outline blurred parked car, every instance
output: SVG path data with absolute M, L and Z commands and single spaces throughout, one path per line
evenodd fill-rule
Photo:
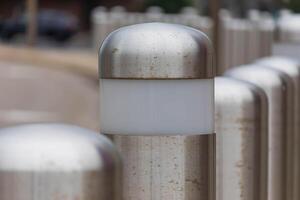
M 75 16 L 69 14 L 62 11 L 52 10 L 43 10 L 38 13 L 37 17 L 37 21 L 38 31 L 39 35 L 44 36 L 50 37 L 58 41 L 62 41 L 62 42 L 67 40 L 75 34 L 78 30 L 78 21 Z M 18 34 L 25 33 L 28 19 L 27 14 L 23 14 L 16 17 L 5 20 L 3 20 L 0 26 L 0 35 L 2 39 L 9 40 Z
M 3 22 L 3 21 L 0 17 L 0 32 L 2 30 Z

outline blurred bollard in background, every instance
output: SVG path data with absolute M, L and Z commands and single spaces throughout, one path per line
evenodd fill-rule
M 220 63 L 219 64 L 218 74 L 221 75 L 227 70 L 232 67 L 253 62 L 257 59 L 263 57 L 272 55 L 273 37 L 275 29 L 275 22 L 271 19 L 265 16 L 261 16 L 260 13 L 255 13 L 259 15 L 255 16 L 256 17 L 250 15 L 250 19 L 246 19 L 232 18 L 226 10 L 222 10 L 220 13 L 221 21 L 220 41 L 219 58 Z
M 252 64 L 254 65 L 242 66 L 238 67 L 227 72 L 226 75 L 230 77 L 249 82 L 261 88 L 266 92 L 268 99 L 269 121 L 268 127 L 269 131 L 268 137 L 269 139 L 269 147 L 268 190 L 268 200 L 274 200 L 291 199 L 292 192 L 291 189 L 293 188 L 290 174 L 292 169 L 291 162 L 292 154 L 291 156 L 290 147 L 292 146 L 291 139 L 294 133 L 294 112 L 290 109 L 294 107 L 294 98 L 295 92 L 292 79 L 288 77 L 285 73 L 279 71 Z
M 294 14 L 290 13 L 290 14 L 282 14 L 278 21 L 279 35 L 279 40 L 280 42 L 291 43 L 300 43 L 300 35 L 299 37 L 300 29 L 300 16 L 299 14 Z
M 190 26 L 197 29 L 202 31 L 211 37 L 212 31 L 212 22 L 209 18 L 199 15 L 195 13 L 194 9 L 184 7 L 181 14 L 169 14 L 163 13 L 163 10 L 156 7 L 150 7 L 146 13 L 128 12 L 122 9 L 121 12 L 118 8 L 118 12 L 114 11 L 113 9 L 108 12 L 103 12 L 103 10 L 95 8 L 92 14 L 92 18 L 93 30 L 94 35 L 93 44 L 97 46 L 94 47 L 98 50 L 99 46 L 103 41 L 105 37 L 102 36 L 107 35 L 113 31 L 124 26 L 135 24 L 150 22 L 157 22 L 176 23 L 184 25 Z M 107 26 L 111 26 L 113 28 L 106 28 Z M 110 25 L 106 25 L 109 21 Z M 122 23 L 119 22 L 122 21 Z
M 230 200 L 234 199 L 253 200 L 263 200 L 267 199 L 268 139 L 268 112 L 267 107 L 268 103 L 266 95 L 262 90 L 248 83 L 231 78 L 225 77 L 217 77 L 215 83 L 215 88 L 216 108 L 215 112 L 216 122 L 217 144 L 216 142 L 217 152 L 217 200 Z
M 35 199 L 44 200 L 64 199 L 65 200 L 121 200 L 120 196 L 121 174 L 120 176 L 121 165 L 119 156 L 113 144 L 104 136 L 92 131 L 74 126 L 59 124 L 32 124 L 0 129 L 0 200 L 31 200 Z
M 290 198 L 295 200 L 300 198 L 299 188 L 300 182 L 300 137 L 299 133 L 300 129 L 300 116 L 299 118 L 300 112 L 300 64 L 295 61 L 296 60 L 289 59 L 282 57 L 269 57 L 267 58 L 261 59 L 257 61 L 257 64 L 265 67 L 269 67 L 283 72 L 287 74 L 293 81 L 293 85 L 295 90 L 294 101 L 295 105 L 288 108 L 294 113 L 294 118 L 295 122 L 294 133 L 291 138 L 290 145 L 290 150 L 291 160 L 290 158 L 292 168 L 288 169 L 290 173 L 291 179 L 293 183 L 293 187 L 291 187 L 293 196 Z

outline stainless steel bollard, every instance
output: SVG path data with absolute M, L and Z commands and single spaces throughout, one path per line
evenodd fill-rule
M 288 183 L 288 179 L 287 172 L 289 160 L 287 155 L 288 143 L 293 132 L 293 117 L 289 111 L 291 106 L 293 106 L 293 100 L 294 90 L 292 80 L 285 74 L 279 71 L 255 65 L 247 65 L 249 66 L 239 67 L 227 72 L 226 75 L 232 77 L 252 83 L 261 88 L 266 92 L 268 98 L 269 120 L 268 129 L 269 127 L 269 143 L 268 184 L 268 200 L 278 200 L 289 199 L 288 187 L 292 187 Z
M 226 11 L 228 10 L 221 10 L 219 16 L 220 24 L 219 39 L 220 43 L 219 48 L 219 52 L 218 57 L 219 55 L 219 61 L 217 69 L 217 75 L 221 76 L 228 68 L 232 67 L 231 62 L 233 56 L 232 55 L 232 50 L 228 51 L 228 48 L 231 46 L 232 30 L 230 29 L 231 25 L 231 19 L 232 21 L 230 14 Z
M 111 26 L 111 21 L 109 17 L 109 15 L 105 8 L 101 7 L 99 8 L 95 8 L 92 13 L 91 15 L 92 27 L 93 31 L 92 33 L 93 41 L 93 45 L 94 49 L 99 49 L 101 44 L 106 37 L 107 37 L 111 30 L 112 24 Z
M 289 150 L 288 155 L 290 155 L 290 162 L 291 160 L 290 166 L 293 168 L 288 169 L 290 180 L 292 187 L 288 187 L 291 189 L 290 194 L 294 194 L 288 198 L 296 200 L 300 199 L 300 193 L 299 189 L 300 185 L 300 138 L 299 134 L 300 128 L 300 74 L 300 66 L 297 62 L 287 58 L 281 57 L 269 57 L 260 60 L 256 63 L 265 67 L 269 67 L 274 69 L 279 70 L 289 75 L 289 76 L 293 81 L 293 83 L 295 90 L 294 100 L 295 106 L 289 106 L 290 112 L 294 112 L 294 118 L 295 122 L 294 133 L 291 139 L 289 147 L 291 147 Z
M 152 6 L 148 8 L 147 9 L 145 15 L 145 22 L 157 22 L 161 21 L 164 14 L 164 10 L 160 7 L 158 6 Z
M 271 56 L 273 53 L 273 47 L 275 31 L 275 26 L 276 26 L 275 22 L 272 17 L 269 13 L 262 13 L 262 17 L 258 25 L 259 26 L 260 44 L 260 50 L 259 48 L 260 53 L 260 57 L 262 57 Z
M 105 41 L 100 50 L 99 59 L 100 81 L 100 126 L 101 132 L 107 134 L 111 137 L 124 158 L 123 182 L 123 200 L 202 200 L 215 199 L 214 182 L 215 165 L 214 160 L 215 155 L 214 148 L 215 143 L 214 128 L 214 81 L 213 50 L 209 39 L 202 33 L 194 29 L 179 25 L 159 23 L 146 23 L 122 28 L 111 34 Z
M 112 24 L 111 29 L 109 33 L 110 33 L 121 27 L 122 27 L 128 23 L 127 20 L 128 13 L 127 13 L 125 8 L 121 6 L 116 6 L 112 8 L 111 9 L 109 15 L 109 19 L 111 20 Z
M 88 130 L 74 126 L 59 124 L 33 124 L 0 129 L 0 200 L 57 200 L 61 199 L 68 200 L 106 200 L 110 199 L 115 200 L 119 200 L 120 169 L 120 164 L 119 157 L 115 148 L 111 142 L 103 136 Z
M 229 47 L 230 49 L 231 47 L 232 52 L 231 57 L 232 55 L 230 67 L 239 65 L 247 63 L 246 57 L 247 55 L 246 51 L 247 39 L 247 21 L 245 20 L 239 19 L 235 19 L 231 21 L 230 24 L 229 28 L 232 30 L 230 30 L 231 38 L 231 43 Z
M 182 14 L 195 15 L 199 15 L 199 10 L 197 8 L 189 6 L 185 6 L 187 7 L 183 7 L 180 12 Z
M 217 200 L 267 200 L 267 161 L 268 147 L 267 143 L 268 127 L 268 121 L 267 98 L 265 93 L 260 89 L 251 84 L 226 77 L 221 77 L 216 79 L 215 84 L 215 91 L 216 105 L 215 114 L 216 122 L 215 124 L 217 136 L 216 142 L 217 152 Z

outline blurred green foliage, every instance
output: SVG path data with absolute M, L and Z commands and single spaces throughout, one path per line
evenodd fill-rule
M 158 6 L 162 8 L 166 13 L 178 13 L 181 9 L 182 8 L 186 6 L 191 6 L 193 5 L 193 1 L 191 0 L 147 0 L 145 4 L 146 7 L 153 6 Z
M 287 5 L 289 9 L 290 9 L 295 12 L 298 12 L 299 14 L 300 10 L 300 0 L 290 0 L 290 3 Z

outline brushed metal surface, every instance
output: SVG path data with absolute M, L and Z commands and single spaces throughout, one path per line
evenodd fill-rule
M 100 49 L 99 58 L 99 68 L 100 78 L 115 79 L 199 79 L 213 78 L 215 75 L 213 56 L 213 48 L 211 43 L 205 34 L 195 29 L 186 26 L 162 23 L 146 23 L 142 24 L 133 25 L 121 28 L 115 31 L 108 36 L 103 43 Z
M 267 98 L 265 93 L 260 89 L 251 84 L 231 78 L 225 77 L 217 77 L 215 83 L 215 95 L 216 103 L 215 116 L 216 138 L 217 160 L 217 200 L 267 200 L 267 167 L 268 163 L 267 159 L 268 149 L 268 121 Z
M 110 141 L 104 136 L 88 130 L 74 126 L 58 124 L 35 124 L 0 129 L 0 199 L 3 200 L 120 200 L 119 196 L 121 192 L 119 185 L 121 183 L 120 174 L 120 161 L 116 150 Z
M 215 200 L 214 176 L 215 170 L 214 166 L 215 158 L 215 134 L 208 135 L 186 136 L 137 136 L 109 135 L 113 141 L 123 158 L 124 167 L 123 170 L 123 199 L 126 200 Z
M 257 86 L 262 88 L 266 93 L 268 98 L 269 125 L 269 136 L 268 134 L 269 141 L 268 143 L 269 147 L 268 180 L 268 200 L 282 200 L 289 199 L 290 195 L 290 189 L 289 174 L 288 169 L 290 169 L 291 157 L 288 153 L 291 145 L 290 141 L 294 131 L 293 117 L 293 113 L 290 112 L 290 106 L 294 107 L 294 89 L 292 81 L 286 74 L 274 69 L 272 69 L 255 65 L 248 65 L 229 70 L 225 75 L 252 83 Z
M 295 105 L 289 107 L 290 111 L 294 113 L 294 126 L 295 124 L 294 130 L 294 134 L 291 138 L 290 144 L 290 155 L 292 155 L 291 160 L 293 163 L 289 164 L 293 167 L 289 169 L 290 175 L 289 173 L 291 184 L 294 186 L 289 188 L 291 189 L 290 193 L 294 195 L 289 198 L 296 200 L 300 200 L 300 189 L 299 191 L 300 183 L 300 137 L 299 133 L 300 129 L 300 75 L 300 67 L 299 63 L 291 59 L 286 58 L 282 57 L 269 57 L 264 59 L 258 60 L 257 64 L 267 67 L 273 68 L 281 71 L 285 73 L 293 80 L 293 84 L 295 89 L 294 101 Z

